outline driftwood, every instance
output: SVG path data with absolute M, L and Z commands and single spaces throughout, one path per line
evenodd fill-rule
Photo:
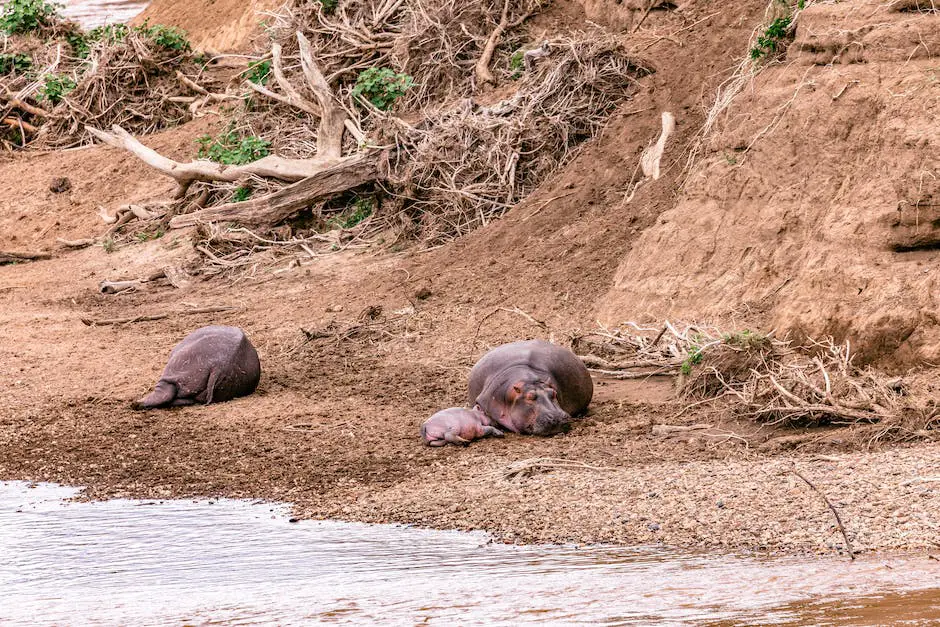
M 42 260 L 51 258 L 51 254 L 44 252 L 5 251 L 0 251 L 0 264 L 16 263 L 26 261 Z
M 474 70 L 477 81 L 481 84 L 495 84 L 496 81 L 489 69 L 493 55 L 503 33 L 518 26 L 531 16 L 531 12 L 527 12 L 517 19 L 511 22 L 509 20 L 509 14 L 510 0 L 505 0 L 503 6 L 499 23 L 491 33 L 486 42 L 480 57 L 475 65 Z
M 136 289 L 146 284 L 160 279 L 165 278 L 176 288 L 182 288 L 187 287 L 190 283 L 188 276 L 181 267 L 171 266 L 167 266 L 146 276 L 134 279 L 116 280 L 104 280 L 99 283 L 99 292 L 105 294 L 116 294 Z
M 107 144 L 127 150 L 151 167 L 176 180 L 180 187 L 176 197 L 181 197 L 194 181 L 216 181 L 237 182 L 251 175 L 274 178 L 289 181 L 296 181 L 313 175 L 334 163 L 336 159 L 288 159 L 275 156 L 269 156 L 244 165 L 234 166 L 221 164 L 206 160 L 198 160 L 187 163 L 182 163 L 168 158 L 143 144 L 119 126 L 114 126 L 111 133 L 86 126 L 86 130 L 96 138 Z
M 248 82 L 254 90 L 268 97 L 290 105 L 319 118 L 316 156 L 308 159 L 291 159 L 272 155 L 244 165 L 233 166 L 202 160 L 183 163 L 170 159 L 143 144 L 119 126 L 113 126 L 110 133 L 86 126 L 88 132 L 101 141 L 128 151 L 153 168 L 177 181 L 179 186 L 175 198 L 183 198 L 193 181 L 214 181 L 237 182 L 251 176 L 279 179 L 294 183 L 275 193 L 242 202 L 231 203 L 172 217 L 168 221 L 168 227 L 179 228 L 212 221 L 232 221 L 244 224 L 274 224 L 322 198 L 342 192 L 379 178 L 379 153 L 375 151 L 360 152 L 345 158 L 342 153 L 344 132 L 348 129 L 360 139 L 361 134 L 351 121 L 333 93 L 313 57 L 309 41 L 300 31 L 296 32 L 302 72 L 315 102 L 306 99 L 285 77 L 281 64 L 281 47 L 277 43 L 272 47 L 273 73 L 282 93 Z M 198 93 L 206 92 L 198 84 L 181 77 L 182 82 Z M 139 219 L 150 219 L 136 212 Z
M 201 222 L 228 221 L 243 224 L 275 224 L 319 199 L 356 187 L 379 178 L 379 153 L 361 153 L 344 159 L 330 168 L 326 168 L 313 175 L 269 195 L 246 201 L 226 204 L 176 216 L 169 223 L 170 228 L 180 228 L 194 225 Z
M 211 306 L 209 307 L 197 308 L 151 315 L 143 315 L 132 317 L 108 319 L 101 319 L 81 318 L 81 322 L 87 326 L 103 326 L 130 323 L 161 320 L 174 316 L 226 312 L 234 311 L 238 307 L 228 306 Z

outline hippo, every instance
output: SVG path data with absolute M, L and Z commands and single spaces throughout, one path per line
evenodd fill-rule
M 201 328 L 188 335 L 172 350 L 167 364 L 153 391 L 147 396 L 133 404 L 134 409 L 145 409 L 227 401 L 233 398 L 250 394 L 256 389 L 260 378 L 260 363 L 257 352 L 240 328 L 214 325 Z
M 489 422 L 514 433 L 550 436 L 568 429 L 573 417 L 584 413 L 593 395 L 593 382 L 583 362 L 569 349 L 541 340 L 529 340 L 510 343 L 494 348 L 481 358 L 471 371 L 469 381 L 469 404 L 479 407 L 488 418 Z
M 434 447 L 443 446 L 449 443 L 467 446 L 472 441 L 490 436 L 497 437 L 503 437 L 503 432 L 491 425 L 489 420 L 478 406 L 472 409 L 462 408 L 451 408 L 439 411 L 421 425 L 421 436 L 428 445 Z

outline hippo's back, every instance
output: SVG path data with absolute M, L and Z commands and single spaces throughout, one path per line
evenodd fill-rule
M 211 325 L 196 330 L 185 337 L 171 352 L 167 365 L 161 378 L 176 384 L 180 391 L 180 396 L 194 396 L 202 402 L 210 374 L 214 371 L 216 378 L 212 400 L 221 401 L 248 394 L 254 391 L 260 378 L 260 362 L 257 352 L 241 329 L 229 326 Z
M 584 412 L 593 395 L 593 383 L 587 370 L 583 363 L 572 351 L 564 347 L 541 340 L 526 340 L 509 343 L 499 346 L 486 353 L 471 370 L 469 381 L 469 400 L 472 405 L 483 390 L 489 378 L 512 366 L 528 366 L 538 371 L 550 373 L 558 385 L 562 408 L 572 415 Z

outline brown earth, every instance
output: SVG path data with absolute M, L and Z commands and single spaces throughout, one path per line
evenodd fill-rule
M 731 103 L 685 182 L 676 203 L 644 232 L 622 261 L 610 293 L 600 302 L 599 315 L 607 323 L 617 322 L 625 315 L 720 321 L 737 328 L 750 321 L 797 335 L 831 335 L 839 342 L 850 339 L 860 360 L 897 370 L 940 361 L 940 338 L 937 261 L 940 257 L 940 69 L 940 13 L 912 11 L 908 4 L 859 1 L 809 6 L 798 18 L 796 36 L 783 62 L 764 69 Z
M 138 24 L 149 19 L 150 23 L 176 26 L 184 29 L 195 47 L 201 50 L 216 52 L 228 52 L 242 50 L 256 37 L 260 35 L 262 30 L 257 25 L 264 19 L 263 14 L 276 9 L 284 3 L 279 0 L 205 0 L 197 2 L 180 2 L 173 0 L 153 0 L 131 23 Z
M 597 381 L 592 411 L 567 434 L 547 439 L 516 437 L 478 442 L 466 449 L 424 447 L 417 436 L 420 423 L 438 408 L 463 404 L 469 368 L 488 348 L 518 338 L 543 337 L 563 342 L 574 331 L 596 328 L 598 302 L 607 319 L 711 315 L 761 299 L 776 282 L 757 291 L 720 276 L 748 270 L 733 254 L 745 237 L 755 240 L 793 274 L 813 255 L 818 269 L 839 249 L 830 211 L 784 244 L 771 199 L 808 196 L 799 216 L 837 203 L 798 177 L 830 174 L 847 195 L 853 179 L 877 187 L 855 163 L 876 158 L 865 150 L 890 150 L 892 169 L 875 170 L 884 185 L 918 158 L 886 140 L 887 113 L 875 129 L 863 113 L 843 113 L 867 137 L 841 164 L 808 119 L 785 135 L 794 143 L 754 143 L 741 167 L 731 169 L 720 148 L 736 145 L 724 125 L 690 180 L 704 183 L 683 186 L 686 155 L 718 85 L 727 78 L 765 12 L 762 2 L 743 1 L 721 11 L 690 3 L 677 10 L 652 10 L 631 43 L 656 69 L 641 91 L 563 171 L 505 218 L 437 250 L 378 255 L 337 253 L 249 276 L 198 282 L 182 291 L 162 284 L 122 296 L 98 294 L 99 280 L 138 276 L 193 257 L 189 231 L 174 231 L 155 241 L 123 244 L 108 255 L 100 246 L 72 252 L 57 247 L 55 239 L 91 237 L 103 231 L 96 209 L 170 194 L 172 185 L 125 154 L 109 148 L 17 156 L 0 163 L 0 250 L 56 250 L 53 259 L 0 267 L 0 478 L 46 480 L 86 486 L 91 497 L 217 495 L 288 500 L 305 516 L 488 529 L 504 540 L 650 542 L 717 547 L 833 551 L 843 544 L 824 501 L 789 471 L 793 463 L 839 506 L 858 550 L 936 550 L 940 526 L 936 444 L 885 447 L 865 428 L 796 431 L 770 428 L 698 408 L 685 412 L 672 395 L 672 380 Z M 242 326 L 260 350 L 264 372 L 258 393 L 227 404 L 135 413 L 128 406 L 154 384 L 174 343 L 193 329 L 211 322 Z M 767 68 L 731 108 L 739 137 L 752 137 L 793 94 L 804 72 L 818 72 L 814 94 L 840 108 L 864 90 L 855 83 L 833 102 L 841 82 L 824 67 L 793 63 Z M 557 2 L 535 28 L 569 29 L 606 16 L 612 29 L 636 23 L 636 10 Z M 630 201 L 639 154 L 658 135 L 661 110 L 674 112 L 679 126 L 667 149 L 661 180 L 641 186 Z M 158 150 L 182 159 L 193 152 L 193 139 L 215 123 L 210 116 L 146 139 Z M 106 326 L 85 326 L 80 318 L 119 318 L 218 304 L 235 305 L 238 311 Z M 508 464 L 534 458 L 565 458 L 589 465 L 505 479 Z M 805 286 L 765 311 L 751 304 L 749 322 L 766 323 L 801 299 L 822 311 L 823 297 Z M 676 439 L 654 436 L 651 425 L 707 423 L 714 427 L 705 433 Z M 726 208 L 733 194 L 734 231 L 706 229 L 708 212 Z M 727 252 L 688 264 L 681 256 L 702 243 Z M 69 176 L 73 189 L 61 195 L 48 190 L 51 178 Z M 364 324 L 359 313 L 376 305 L 383 312 Z M 761 181 L 760 193 L 737 191 L 752 178 Z M 913 77 L 934 57 L 912 58 Z M 789 55 L 795 59 L 807 34 L 800 31 Z M 856 242 L 858 268 L 872 252 Z M 816 150 L 799 150 L 797 129 Z M 911 114 L 903 128 L 927 123 Z

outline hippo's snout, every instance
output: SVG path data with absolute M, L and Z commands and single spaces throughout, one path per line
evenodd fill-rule
M 570 415 L 562 411 L 551 415 L 539 416 L 533 425 L 532 432 L 534 435 L 547 436 L 552 436 L 561 433 L 569 432 L 571 419 Z

